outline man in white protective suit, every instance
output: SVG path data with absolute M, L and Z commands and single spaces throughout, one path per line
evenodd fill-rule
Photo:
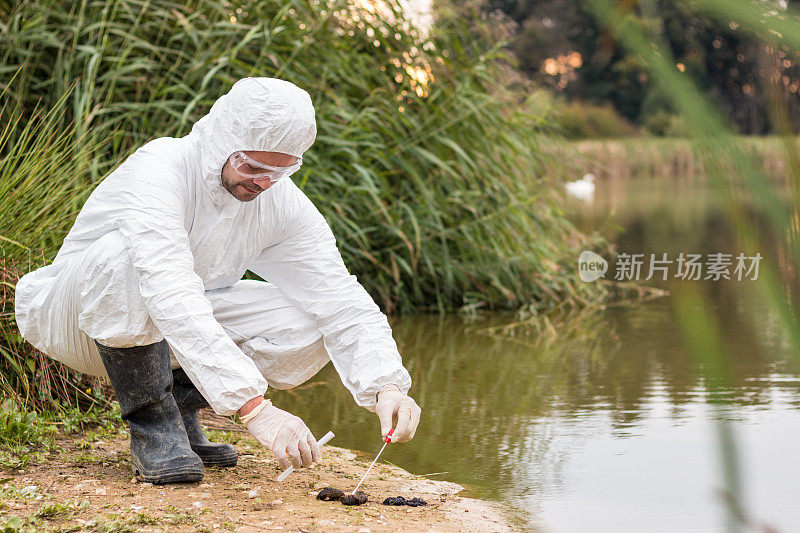
M 200 424 L 198 410 L 208 404 L 220 415 L 238 414 L 252 436 L 273 451 L 281 468 L 307 466 L 320 458 L 316 441 L 302 419 L 273 406 L 263 395 L 268 388 L 287 389 L 307 381 L 330 360 L 359 405 L 377 413 L 384 437 L 396 423 L 392 441 L 406 441 L 414 437 L 421 410 L 407 392 L 412 382 L 398 352 L 387 319 L 343 263 L 330 228 L 319 211 L 289 178 L 316 137 L 314 109 L 309 94 L 289 82 L 270 78 L 244 78 L 222 95 L 184 138 L 158 138 L 143 145 L 101 183 L 90 196 L 52 264 L 21 277 L 16 288 L 15 315 L 23 337 L 44 353 L 80 372 L 110 378 L 131 431 L 131 459 L 136 476 L 153 484 L 201 480 L 204 465 L 234 466 L 238 458 L 234 446 L 209 442 Z M 268 282 L 241 279 L 248 268 Z

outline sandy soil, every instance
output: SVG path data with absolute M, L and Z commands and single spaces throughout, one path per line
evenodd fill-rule
M 367 504 L 357 507 L 316 500 L 317 491 L 329 486 L 350 491 L 368 466 L 367 459 L 348 450 L 329 446 L 323 448 L 323 463 L 297 471 L 281 484 L 275 480 L 279 470 L 271 454 L 246 435 L 229 426 L 225 431 L 211 431 L 212 438 L 235 443 L 240 454 L 239 465 L 230 469 L 207 468 L 204 479 L 200 483 L 159 486 L 137 482 L 132 477 L 126 432 L 108 435 L 96 432 L 92 438 L 81 435 L 58 440 L 61 450 L 20 470 L 3 469 L 0 473 L 0 523 L 15 516 L 31 529 L 119 531 L 203 531 L 226 530 L 241 532 L 276 530 L 293 531 L 519 531 L 520 517 L 499 504 L 457 496 L 464 489 L 457 484 L 418 477 L 391 465 L 378 463 L 362 487 L 370 498 Z M 398 495 L 423 498 L 430 504 L 425 507 L 391 507 L 380 504 L 385 497 Z

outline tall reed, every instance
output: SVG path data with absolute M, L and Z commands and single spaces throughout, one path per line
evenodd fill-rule
M 691 178 L 701 178 L 707 175 L 704 155 L 698 153 L 691 139 L 677 138 L 633 138 L 621 139 L 588 140 L 572 142 L 556 141 L 547 145 L 547 151 L 561 156 L 557 160 L 569 162 L 552 169 L 555 174 L 567 171 L 569 176 L 580 176 L 587 171 L 602 180 L 609 179 L 629 180 L 644 176 L 671 179 L 684 177 Z M 784 140 L 777 136 L 764 137 L 737 137 L 733 141 L 740 150 L 748 154 L 763 174 L 774 180 L 776 185 L 787 185 L 786 177 L 789 172 L 787 155 Z
M 0 388 L 4 395 L 14 396 L 25 405 L 43 405 L 55 400 L 95 399 L 86 392 L 93 388 L 93 382 L 84 380 L 23 342 L 14 322 L 14 287 L 22 273 L 45 264 L 44 252 L 56 248 L 61 241 L 83 199 L 89 194 L 92 184 L 85 179 L 86 163 L 96 156 L 97 146 L 77 135 L 75 124 L 57 125 L 64 119 L 70 90 L 48 110 L 37 108 L 27 117 L 18 102 L 7 102 L 0 110 L 0 183 L 0 307 Z
M 457 17 L 440 18 L 426 38 L 420 35 L 394 3 L 364 3 L 362 8 L 341 0 L 242 3 L 222 1 L 90 0 L 72 4 L 48 0 L 21 1 L 5 21 L 0 38 L 0 68 L 9 73 L 23 66 L 20 80 L 9 89 L 9 95 L 28 109 L 37 102 L 53 103 L 74 83 L 70 110 L 61 125 L 81 116 L 75 131 L 81 143 L 104 138 L 103 151 L 88 162 L 86 180 L 96 181 L 133 149 L 151 137 L 183 134 L 235 80 L 249 75 L 282 77 L 310 91 L 317 110 L 319 134 L 299 181 L 333 226 L 346 261 L 376 299 L 389 312 L 457 309 L 465 306 L 495 308 L 572 306 L 601 301 L 604 290 L 578 282 L 572 265 L 580 247 L 596 245 L 575 231 L 561 216 L 549 184 L 541 180 L 541 152 L 536 139 L 544 121 L 513 101 L 496 98 L 492 90 L 494 68 L 503 57 L 496 45 L 481 43 Z M 51 257 L 55 247 L 48 247 L 44 255 Z
M 317 111 L 318 137 L 296 179 L 330 222 L 346 263 L 386 312 L 395 313 L 465 309 L 528 308 L 535 312 L 600 304 L 607 295 L 603 285 L 581 283 L 575 274 L 575 261 L 581 249 L 603 246 L 597 238 L 582 235 L 563 217 L 552 185 L 543 179 L 539 133 L 549 127 L 530 101 L 522 104 L 495 89 L 494 76 L 504 57 L 496 43 L 483 42 L 458 16 L 443 14 L 427 35 L 420 35 L 394 3 L 303 0 L 253 2 L 144 0 L 16 1 L 0 20 L 0 71 L 4 78 L 2 102 L 9 117 L 0 177 L 9 196 L 0 203 L 0 238 L 10 288 L 15 276 L 51 259 L 91 188 L 145 141 L 154 137 L 183 135 L 236 80 L 246 76 L 273 76 L 291 81 L 310 92 Z M 10 293 L 5 293 L 3 350 L 18 362 L 31 358 L 14 332 Z M 33 377 L 27 366 L 8 364 L 5 375 Z M 50 151 L 44 161 L 36 155 Z

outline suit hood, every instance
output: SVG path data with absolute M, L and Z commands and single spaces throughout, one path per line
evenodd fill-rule
M 316 126 L 314 110 L 309 94 L 292 83 L 274 78 L 248 77 L 236 82 L 229 91 L 215 102 L 208 113 L 195 123 L 189 135 L 197 147 L 201 163 L 203 187 L 217 204 L 238 202 L 221 184 L 221 171 L 228 157 L 235 151 L 263 151 L 278 152 L 299 157 L 313 144 L 316 136 Z

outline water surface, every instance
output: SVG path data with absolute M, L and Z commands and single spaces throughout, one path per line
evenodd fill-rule
M 493 335 L 490 326 L 516 320 L 515 315 L 491 315 L 468 321 L 458 317 L 405 317 L 392 320 L 395 336 L 415 384 L 411 392 L 423 408 L 423 420 L 413 442 L 388 446 L 383 458 L 416 473 L 466 484 L 473 495 L 497 499 L 531 513 L 530 528 L 545 531 L 720 531 L 736 524 L 724 508 L 726 486 L 720 451 L 720 420 L 732 431 L 741 471 L 745 519 L 755 526 L 768 525 L 780 531 L 800 530 L 800 465 L 795 455 L 800 441 L 800 371 L 769 307 L 761 302 L 751 282 L 682 282 L 708 296 L 707 312 L 719 326 L 727 356 L 725 367 L 728 378 L 722 379 L 690 354 L 675 316 L 673 297 L 587 314 L 557 324 L 558 337 Z M 600 231 L 629 253 L 738 253 L 735 235 L 713 194 L 699 181 L 641 180 L 602 186 L 595 204 L 573 206 L 573 217 L 582 229 Z M 376 416 L 356 406 L 330 365 L 301 389 L 273 393 L 275 404 L 303 417 L 317 436 L 331 429 L 337 434 L 334 444 L 360 450 L 371 458 L 381 445 Z

